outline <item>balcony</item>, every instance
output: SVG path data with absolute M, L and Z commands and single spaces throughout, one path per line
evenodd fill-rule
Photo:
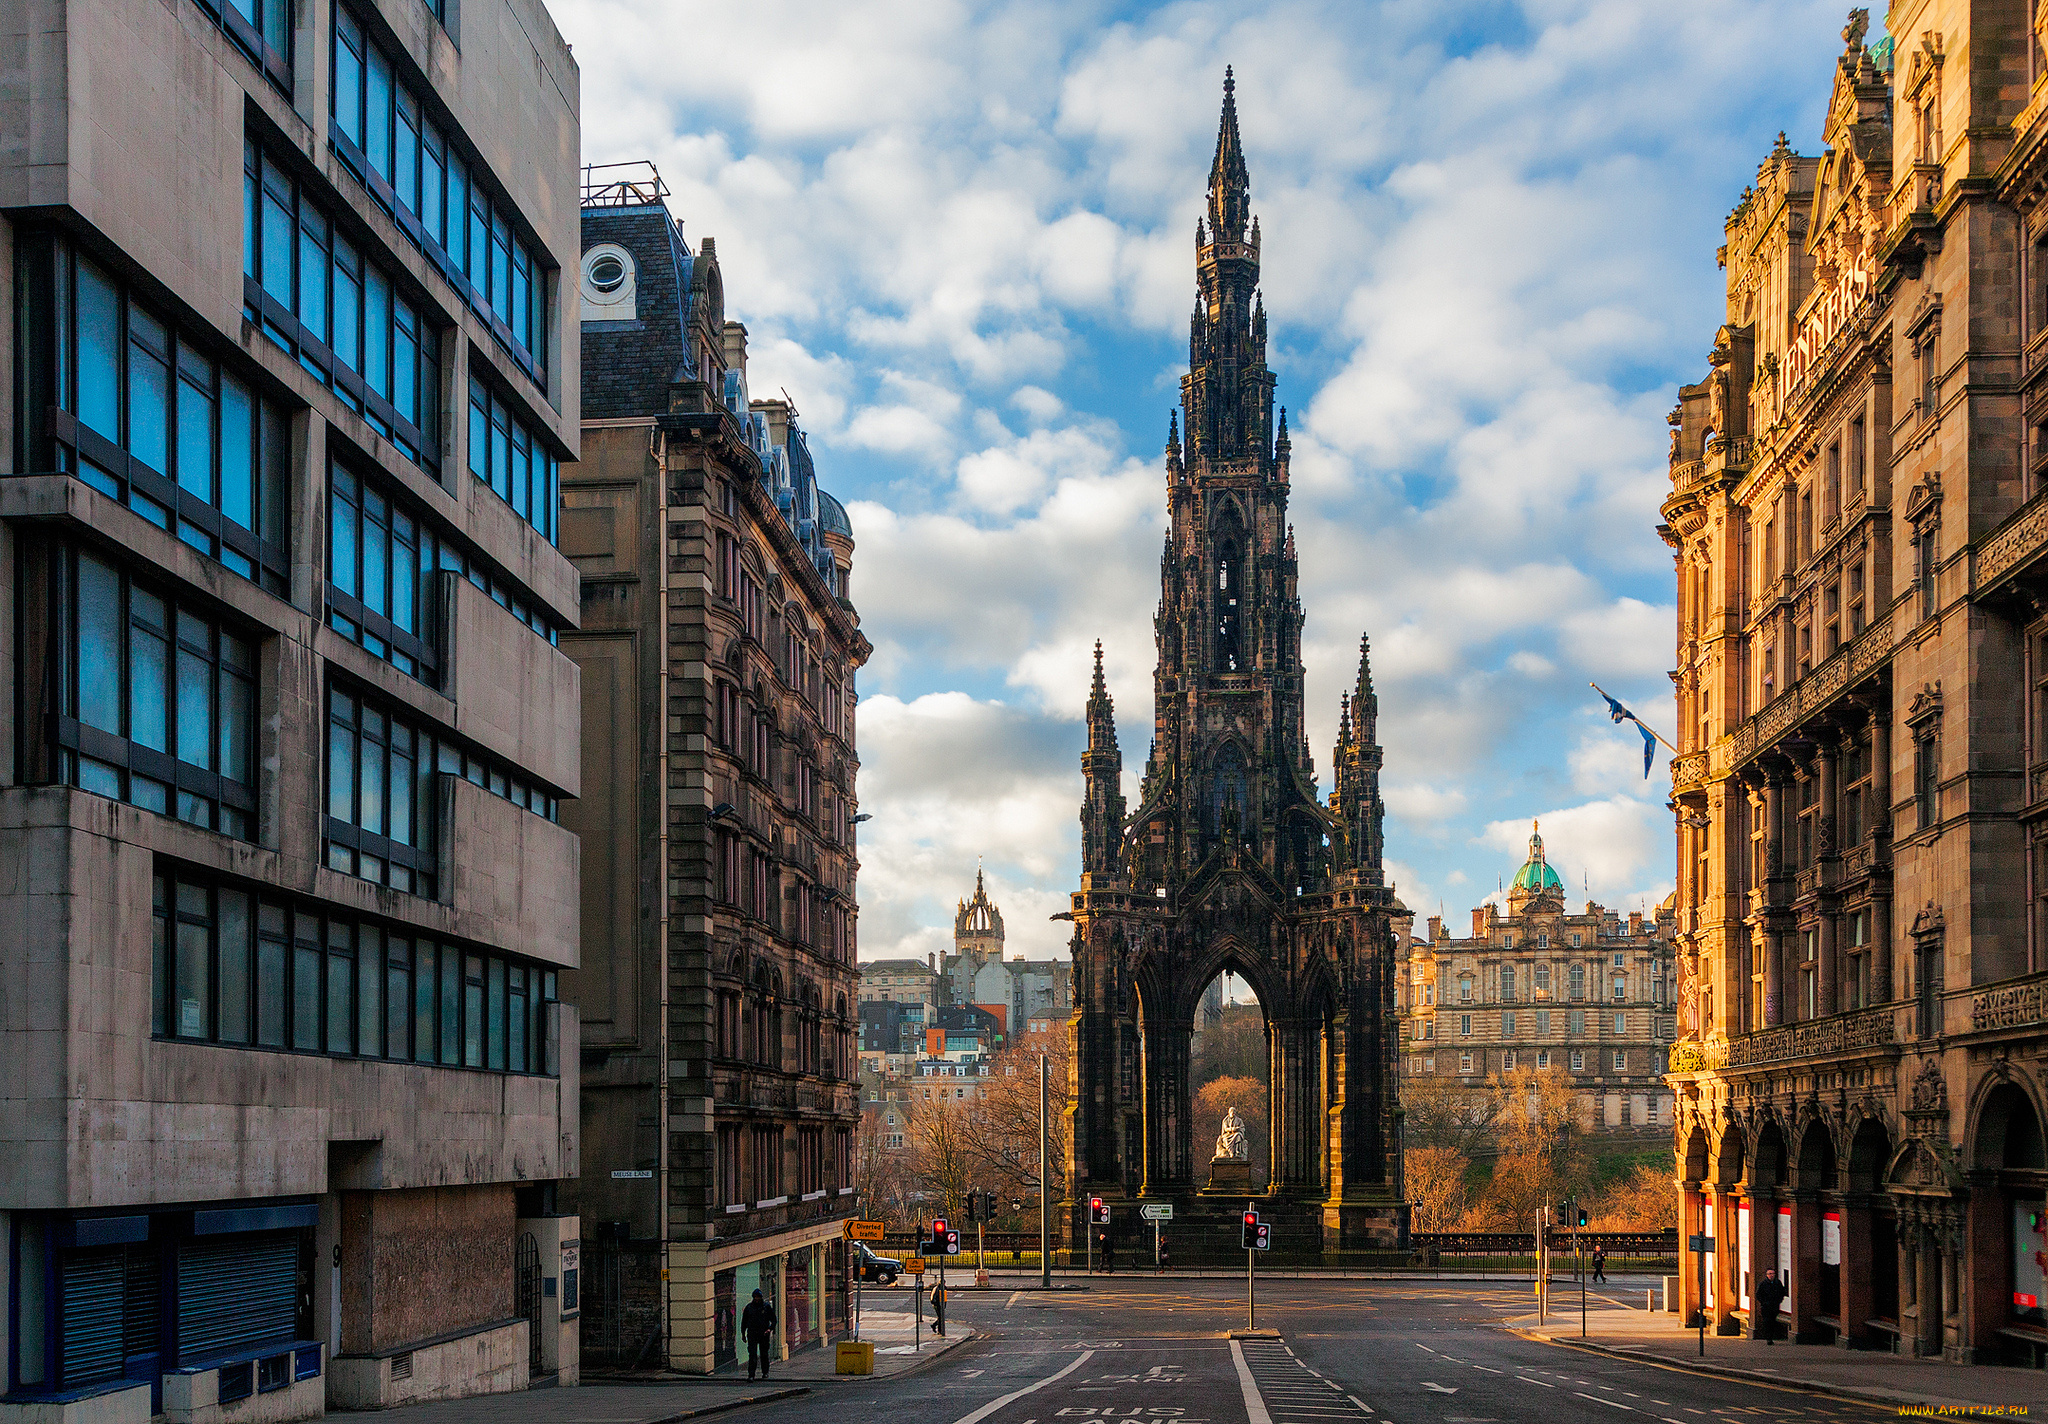
M 1970 1027 L 1973 1032 L 2037 1025 L 2048 1020 L 2048 975 L 2041 975 L 2026 981 L 1988 990 L 1972 997 Z
M 2021 579 L 2035 569 L 2048 549 L 2048 490 L 2044 490 L 2019 508 L 1999 528 L 1977 543 L 1971 554 L 1971 583 L 1973 596 L 1982 600 L 2015 590 Z
M 1890 1005 L 1772 1028 L 1731 1040 L 1727 1049 L 1726 1066 L 1731 1069 L 1763 1066 L 1796 1060 L 1855 1056 L 1891 1048 L 1896 1042 L 1895 1007 Z

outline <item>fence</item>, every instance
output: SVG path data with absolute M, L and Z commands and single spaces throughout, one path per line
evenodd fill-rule
M 1461 1232 L 1457 1233 L 1411 1233 L 1408 1252 L 1347 1253 L 1344 1264 L 1371 1269 L 1458 1271 L 1534 1271 L 1537 1241 L 1534 1232 Z M 1577 1232 L 1552 1228 L 1553 1269 L 1569 1270 L 1579 1249 L 1589 1262 L 1597 1250 L 1605 1250 L 1607 1272 L 1670 1274 L 1677 1270 L 1679 1241 L 1675 1229 L 1658 1232 Z M 1040 1238 L 1036 1232 L 986 1232 L 984 1237 L 985 1263 L 996 1266 L 1038 1264 Z M 889 1233 L 875 1248 L 879 1254 L 898 1259 L 919 1254 L 919 1238 L 915 1233 Z M 1055 1266 L 1070 1264 L 1070 1251 L 1054 1236 L 1053 1253 Z M 961 1264 L 974 1259 L 974 1235 L 963 1230 Z M 1127 1261 L 1149 1257 L 1149 1248 L 1137 1241 L 1137 1256 L 1127 1255 Z

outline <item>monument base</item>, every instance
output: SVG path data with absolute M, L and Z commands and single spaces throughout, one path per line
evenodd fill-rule
M 1202 1194 L 1244 1197 L 1254 1192 L 1250 1161 L 1223 1158 L 1212 1161 L 1207 1185 L 1202 1190 Z

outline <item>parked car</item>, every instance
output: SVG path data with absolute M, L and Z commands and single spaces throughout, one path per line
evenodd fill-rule
M 901 1267 L 899 1261 L 878 1255 L 864 1243 L 855 1242 L 855 1270 L 859 1280 L 886 1286 L 893 1285 L 901 1274 Z

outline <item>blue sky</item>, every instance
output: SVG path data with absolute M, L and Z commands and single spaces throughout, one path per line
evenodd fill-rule
M 1516 867 L 1533 815 L 1569 884 L 1623 909 L 1662 898 L 1673 882 L 1665 765 L 1643 781 L 1638 738 L 1606 721 L 1590 678 L 1671 734 L 1672 595 L 1670 554 L 1655 533 L 1674 387 L 1698 375 L 1720 312 L 1720 225 L 1779 130 L 1811 152 L 1841 47 L 1842 7 L 1782 3 L 1333 3 L 1129 5 L 778 0 L 720 7 L 558 0 L 553 12 L 582 67 L 586 161 L 656 160 L 691 243 L 716 237 L 731 313 L 749 326 L 753 391 L 787 390 L 802 412 L 823 483 L 850 506 L 857 546 L 853 594 L 877 653 L 861 680 L 863 957 L 944 949 L 981 855 L 1016 949 L 1060 949 L 1059 910 L 1077 872 L 1080 724 L 1092 642 L 1102 638 L 1133 783 L 1145 756 L 1163 494 L 1160 453 L 1186 355 L 1194 244 L 1226 63 L 1235 65 L 1282 403 L 1289 406 L 1313 740 L 1323 774 L 1361 629 L 1372 634 L 1387 760 L 1388 866 L 1411 907 L 1462 917 Z

